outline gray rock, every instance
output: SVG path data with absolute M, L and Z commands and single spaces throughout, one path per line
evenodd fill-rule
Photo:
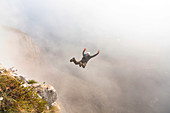
M 49 85 L 42 84 L 44 85 L 36 84 L 32 84 L 32 85 L 40 96 L 42 97 L 42 99 L 46 100 L 48 102 L 48 106 L 50 106 L 51 107 L 53 103 L 57 100 L 57 95 L 56 91 L 53 86 Z
M 21 80 L 23 80 L 23 82 L 27 83 L 28 81 L 26 78 L 20 75 L 19 78 Z

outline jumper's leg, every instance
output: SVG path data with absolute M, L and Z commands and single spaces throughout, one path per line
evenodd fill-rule
M 82 66 L 82 62 L 80 60 L 79 64 L 80 68 Z
M 84 69 L 86 67 L 86 63 L 83 63 L 82 66 Z
M 75 60 L 74 56 L 71 60 L 70 58 L 70 62 L 74 62 L 72 61 Z
M 74 62 L 76 66 L 77 65 L 80 64 L 80 61 L 75 61 L 77 60 L 73 57 L 70 61 L 70 62 Z

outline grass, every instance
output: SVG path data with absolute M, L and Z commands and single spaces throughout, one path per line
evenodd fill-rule
M 38 83 L 34 80 L 28 80 L 28 84 L 33 84 Z
M 5 70 L 1 73 L 0 74 L 0 97 L 4 97 L 2 98 L 4 99 L 0 100 L 0 112 L 25 112 L 23 113 L 31 112 L 40 113 L 45 111 L 46 110 L 47 102 L 39 97 L 37 93 L 35 92 L 34 88 L 30 87 L 26 87 L 22 86 L 23 82 L 18 79 L 14 77 L 6 70 Z M 31 84 L 37 82 L 33 80 L 30 80 L 30 82 Z

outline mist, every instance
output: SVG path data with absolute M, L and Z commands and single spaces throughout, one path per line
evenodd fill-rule
M 40 56 L 40 63 L 35 64 L 34 62 L 24 63 L 21 60 L 24 55 L 18 58 L 19 53 L 22 54 L 26 54 L 18 51 L 22 48 L 15 39 L 17 36 L 10 32 L 4 34 L 3 30 L 1 30 L 1 48 L 1 52 L 5 53 L 0 59 L 2 64 L 17 68 L 29 78 L 37 80 L 41 82 L 44 81 L 54 86 L 58 92 L 58 98 L 63 107 L 63 113 L 169 113 L 170 111 L 169 105 L 170 101 L 170 85 L 169 81 L 170 65 L 170 44 L 170 34 L 169 30 L 170 26 L 170 16 L 169 12 L 170 8 L 170 2 L 167 0 L 159 1 L 148 0 L 138 1 L 132 0 L 128 1 L 124 0 L 115 1 L 109 0 L 85 0 L 87 1 L 69 0 L 64 1 L 60 0 L 52 0 L 46 1 L 41 0 L 33 1 L 34 0 L 24 1 L 17 0 L 13 1 L 4 1 L 2 0 L 0 6 L 1 26 L 6 26 L 17 29 L 28 34 L 31 38 L 39 47 L 41 51 Z M 69 62 L 70 58 L 74 57 L 79 60 L 81 59 L 81 55 L 84 47 L 94 55 L 99 49 L 101 52 L 97 57 L 88 62 L 87 67 L 84 69 L 80 68 Z M 9 39 L 10 40 L 14 40 L 15 48 L 11 52 Z M 9 51 L 13 54 L 7 52 L 5 51 Z

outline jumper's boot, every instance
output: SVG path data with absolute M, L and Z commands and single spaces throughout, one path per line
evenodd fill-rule
M 73 62 L 75 60 L 74 56 L 71 60 L 70 58 L 70 62 Z
M 86 63 L 83 63 L 82 66 L 84 69 L 86 67 Z
M 80 62 L 79 64 L 80 68 L 82 66 L 82 62 Z

